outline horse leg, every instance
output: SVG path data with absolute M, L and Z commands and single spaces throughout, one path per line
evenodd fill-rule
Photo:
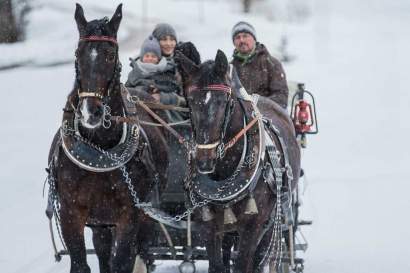
M 234 273 L 255 273 L 254 268 L 255 255 L 257 247 L 257 241 L 260 235 L 263 230 L 263 225 L 255 225 L 256 219 L 254 219 L 255 221 L 249 221 L 245 227 L 240 231 L 239 236 L 240 237 L 238 251 L 238 256 L 235 262 Z
M 224 266 L 222 260 L 222 241 L 221 236 L 216 234 L 216 223 L 213 221 L 209 221 L 203 225 L 201 230 L 201 234 L 204 234 L 205 244 L 208 256 L 209 262 L 209 266 L 208 273 L 219 273 L 224 272 Z
M 235 242 L 235 234 L 234 234 L 229 233 L 225 234 L 222 240 L 222 257 L 225 270 L 224 273 L 228 273 L 232 272 L 230 270 L 231 252 Z
M 270 262 L 268 255 L 270 255 L 271 248 L 270 244 L 272 243 L 273 227 L 272 227 L 268 230 L 267 230 L 258 246 L 257 247 L 254 257 L 254 268 L 253 272 L 257 273 L 262 272 L 263 268 L 266 264 Z
M 155 228 L 155 224 L 152 220 L 147 218 L 145 215 L 141 215 L 139 218 L 140 229 L 139 227 L 137 241 L 139 247 L 138 250 L 140 257 L 146 264 L 153 264 L 153 262 L 150 258 L 149 251 L 149 247 L 154 239 L 155 234 L 154 233 Z
M 92 227 L 93 237 L 93 242 L 94 246 L 99 262 L 100 273 L 111 273 L 110 266 L 110 262 L 111 252 L 113 237 L 112 231 L 110 227 Z
M 70 257 L 71 264 L 70 273 L 89 273 L 91 272 L 86 259 L 86 249 L 84 237 L 84 231 L 86 220 L 86 212 L 81 210 L 77 208 L 66 208 L 62 207 L 60 212 L 61 222 L 61 229 L 63 238 L 69 253 Z
M 122 221 L 116 226 L 115 233 L 115 247 L 113 253 L 111 257 L 111 273 L 130 273 L 132 272 L 136 256 L 137 244 L 137 230 L 135 220 L 134 218 L 129 218 L 129 215 L 127 215 L 127 221 Z

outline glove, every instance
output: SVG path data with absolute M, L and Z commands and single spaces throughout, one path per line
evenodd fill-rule
M 152 95 L 153 94 L 159 93 L 159 91 L 157 87 L 155 86 L 157 85 L 152 84 L 148 86 L 148 93 Z
M 192 61 L 197 65 L 201 64 L 201 58 L 199 53 L 196 48 L 192 42 L 186 42 L 182 43 L 181 41 L 176 47 L 176 51 L 178 51 L 180 52 Z

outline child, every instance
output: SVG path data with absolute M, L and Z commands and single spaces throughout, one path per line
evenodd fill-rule
M 150 94 L 159 102 L 163 104 L 169 104 L 181 106 L 185 105 L 185 100 L 181 95 L 181 87 L 176 79 L 175 70 L 175 64 L 164 57 L 162 57 L 160 45 L 157 39 L 150 35 L 142 44 L 140 55 L 137 59 L 131 59 L 131 67 L 134 69 L 128 74 L 128 79 L 125 85 L 128 87 L 133 87 Z

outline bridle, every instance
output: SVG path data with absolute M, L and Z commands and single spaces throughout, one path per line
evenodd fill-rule
M 103 126 L 106 130 L 111 127 L 111 110 L 107 103 L 107 101 L 111 94 L 111 90 L 115 87 L 116 82 L 118 82 L 120 77 L 121 67 L 121 63 L 119 62 L 118 51 L 118 44 L 117 40 L 113 37 L 106 36 L 100 35 L 89 35 L 91 36 L 80 37 L 78 43 L 87 42 L 108 42 L 114 44 L 116 49 L 114 62 L 115 62 L 113 71 L 112 76 L 108 84 L 106 89 L 101 88 L 101 89 L 84 92 L 82 91 L 81 82 L 81 76 L 80 71 L 78 65 L 78 48 L 75 54 L 76 55 L 75 66 L 76 78 L 77 94 L 79 99 L 84 98 L 97 98 L 103 102 L 104 115 L 103 113 Z M 76 113 L 76 118 L 79 116 L 78 107 L 76 107 L 72 104 L 73 108 Z M 107 89 L 107 96 L 106 98 L 103 93 Z
M 109 42 L 115 45 L 116 49 L 115 58 L 114 62 L 115 62 L 114 70 L 112 76 L 112 77 L 108 83 L 107 89 L 108 91 L 108 97 L 110 96 L 111 90 L 114 88 L 115 80 L 120 77 L 118 75 L 121 70 L 121 64 L 119 63 L 118 52 L 118 44 L 117 40 L 113 37 L 105 36 L 93 35 L 84 37 L 80 37 L 79 43 L 84 42 Z M 102 93 L 103 90 L 97 90 L 85 92 L 82 92 L 81 81 L 80 82 L 81 77 L 80 72 L 78 66 L 78 48 L 76 51 L 76 56 L 75 65 L 76 75 L 77 91 L 79 98 L 94 97 L 104 101 L 104 96 Z
M 253 119 L 227 142 L 225 143 L 223 142 L 226 134 L 227 127 L 232 115 L 234 106 L 234 100 L 231 95 L 232 89 L 229 85 L 217 84 L 215 85 L 209 85 L 201 89 L 196 86 L 192 86 L 188 89 L 191 91 L 200 91 L 205 90 L 222 91 L 228 93 L 228 99 L 227 104 L 225 110 L 225 114 L 224 119 L 221 130 L 221 135 L 218 141 L 208 144 L 196 144 L 196 148 L 205 150 L 217 148 L 217 158 L 222 159 L 225 155 L 226 151 L 234 146 L 241 137 L 251 128 L 257 123 L 260 118 L 260 115 L 255 115 Z M 192 123 L 193 133 L 195 130 L 194 126 Z
M 218 157 L 223 159 L 225 151 L 225 145 L 223 141 L 225 137 L 228 124 L 231 119 L 231 116 L 233 111 L 234 101 L 232 97 L 232 90 L 229 85 L 221 84 L 211 84 L 201 88 L 197 87 L 199 86 L 194 85 L 189 88 L 189 91 L 218 91 L 227 93 L 228 97 L 225 109 L 224 121 L 223 121 L 222 125 L 220 138 L 216 142 L 208 144 L 196 144 L 197 149 L 207 150 L 217 148 Z M 193 131 L 195 131 L 194 129 L 193 127 Z

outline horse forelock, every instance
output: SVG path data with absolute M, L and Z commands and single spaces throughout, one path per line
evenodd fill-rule
M 114 34 L 110 28 L 108 24 L 108 19 L 106 18 L 102 18 L 104 19 L 99 19 L 90 21 L 87 25 L 86 30 L 87 36 L 114 36 Z
M 209 60 L 201 64 L 199 72 L 199 77 L 197 81 L 199 88 L 203 88 L 209 85 L 214 84 L 227 84 L 227 80 L 224 76 L 218 75 L 214 72 L 215 61 L 211 60 Z

